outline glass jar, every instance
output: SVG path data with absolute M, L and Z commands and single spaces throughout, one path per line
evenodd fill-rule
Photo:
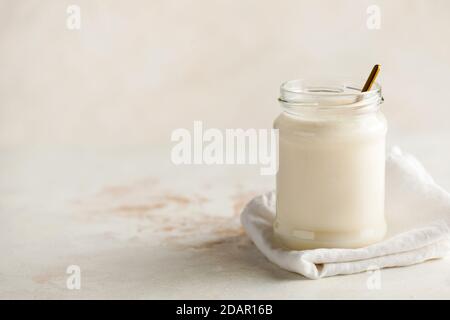
M 282 84 L 279 101 L 283 110 L 274 123 L 274 128 L 279 129 L 279 169 L 277 174 L 276 203 L 276 218 L 274 224 L 274 234 L 277 241 L 290 249 L 337 248 L 354 248 L 369 245 L 381 240 L 386 232 L 384 211 L 385 157 L 386 120 L 380 109 L 382 99 L 380 87 L 376 82 L 370 91 L 362 93 L 360 87 L 349 81 L 318 82 L 301 80 L 293 80 Z

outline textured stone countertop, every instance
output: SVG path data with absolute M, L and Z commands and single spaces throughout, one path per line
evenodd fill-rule
M 240 210 L 251 197 L 274 187 L 274 177 L 260 177 L 258 167 L 240 166 L 174 166 L 169 160 L 169 150 L 149 146 L 138 148 L 85 149 L 79 148 L 2 148 L 0 154 L 0 247 L 2 254 L 0 261 L 0 298 L 106 298 L 169 299 L 175 298 L 234 299 L 397 298 L 450 298 L 450 263 L 448 259 L 433 261 L 409 267 L 386 269 L 379 274 L 381 287 L 377 289 L 368 289 L 369 273 L 334 277 L 313 281 L 280 269 L 266 260 L 248 239 L 240 226 L 239 217 Z M 401 146 L 417 155 L 443 188 L 450 189 L 450 152 L 439 146 L 441 139 L 403 139 Z M 66 285 L 67 267 L 75 264 L 81 268 L 81 289 L 69 290 Z

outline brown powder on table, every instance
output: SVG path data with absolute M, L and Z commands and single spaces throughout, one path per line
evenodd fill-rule
M 239 243 L 244 238 L 244 233 L 239 221 L 239 215 L 248 201 L 260 192 L 254 191 L 241 191 L 242 187 L 236 188 L 240 191 L 231 196 L 232 216 L 228 217 L 213 215 L 205 211 L 203 206 L 212 200 L 195 192 L 193 195 L 179 194 L 175 192 L 159 190 L 154 188 L 157 183 L 156 179 L 147 179 L 137 183 L 121 186 L 107 186 L 93 197 L 84 203 L 84 207 L 89 214 L 93 214 L 100 218 L 112 215 L 124 218 L 130 218 L 142 220 L 136 228 L 136 238 L 145 239 L 147 232 L 159 234 L 163 244 L 179 248 L 208 249 L 218 245 Z M 181 211 L 185 213 L 187 208 L 191 213 L 185 216 L 177 214 Z

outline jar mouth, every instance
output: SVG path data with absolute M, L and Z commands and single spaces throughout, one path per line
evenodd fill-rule
M 294 114 L 297 109 L 300 112 L 306 109 L 337 111 L 351 110 L 361 112 L 376 109 L 378 109 L 383 100 L 381 93 L 381 87 L 378 83 L 374 83 L 370 91 L 361 92 L 362 84 L 350 79 L 344 79 L 329 81 L 320 81 L 301 79 L 291 80 L 283 83 L 280 88 L 280 95 L 279 100 L 285 110 Z

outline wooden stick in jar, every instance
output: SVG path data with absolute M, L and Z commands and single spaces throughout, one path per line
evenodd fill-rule
M 375 81 L 376 77 L 377 77 L 380 70 L 380 65 L 376 64 L 373 68 L 361 92 L 365 92 L 370 90 L 372 86 Z

